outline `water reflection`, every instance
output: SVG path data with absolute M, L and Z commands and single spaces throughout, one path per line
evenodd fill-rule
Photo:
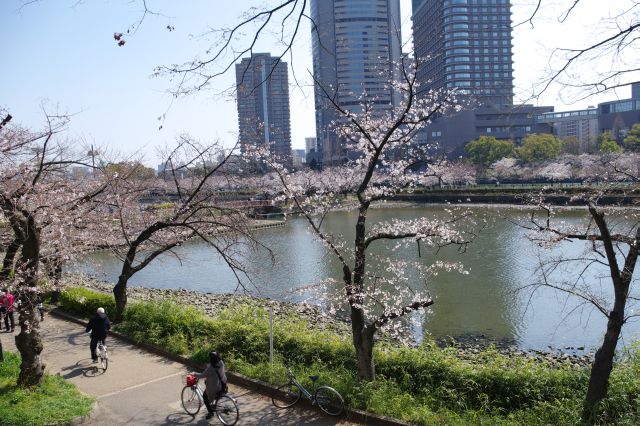
M 409 260 L 418 260 L 428 264 L 435 260 L 461 261 L 470 274 L 441 273 L 429 283 L 429 289 L 436 302 L 428 314 L 418 313 L 416 317 L 421 323 L 413 329 L 417 335 L 427 332 L 437 336 L 452 335 L 481 334 L 497 339 L 516 340 L 522 347 L 530 348 L 594 346 L 598 344 L 605 329 L 604 317 L 590 308 L 548 289 L 535 292 L 517 290 L 533 282 L 538 264 L 538 248 L 526 239 L 526 231 L 503 218 L 514 221 L 521 211 L 513 209 L 475 207 L 474 212 L 491 218 L 486 227 L 464 254 L 451 247 L 435 252 L 422 248 L 420 258 L 416 247 L 406 247 L 393 252 L 393 256 Z M 297 301 L 312 297 L 314 293 L 295 291 L 328 278 L 341 279 L 341 266 L 309 232 L 303 218 L 291 218 L 285 227 L 260 230 L 260 241 L 273 250 L 275 264 L 267 253 L 247 254 L 253 278 L 251 283 L 245 283 L 247 290 L 260 295 Z M 237 287 L 234 275 L 216 254 L 203 243 L 192 242 L 179 248 L 176 256 L 162 256 L 132 278 L 130 285 L 163 288 L 183 288 L 209 292 L 233 292 Z M 85 271 L 114 283 L 120 271 L 121 263 L 108 253 L 95 253 L 70 269 Z M 372 211 L 369 223 L 396 218 L 414 218 L 423 215 L 442 215 L 442 207 L 381 209 Z M 327 217 L 324 224 L 325 230 L 334 235 L 342 235 L 352 242 L 355 212 L 337 212 Z M 610 283 L 606 281 L 606 269 L 601 271 L 605 281 L 596 273 L 588 278 L 589 284 L 606 296 L 610 294 Z M 552 251 L 542 252 L 546 257 L 560 253 L 579 256 L 584 244 L 568 243 Z M 626 324 L 626 339 L 637 339 L 639 327 L 636 321 Z M 577 220 L 579 213 L 566 212 L 566 220 Z M 383 245 L 373 248 L 372 254 L 387 252 Z M 575 274 L 575 270 L 562 272 L 566 277 Z

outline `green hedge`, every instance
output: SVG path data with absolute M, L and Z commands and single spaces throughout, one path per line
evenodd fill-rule
M 85 318 L 89 318 L 94 315 L 99 307 L 103 307 L 108 314 L 115 313 L 115 301 L 113 295 L 100 293 L 84 288 L 69 288 L 60 293 L 59 304 L 61 309 L 72 314 Z
M 395 348 L 378 344 L 375 353 L 377 380 L 373 383 L 361 382 L 356 376 L 355 353 L 349 337 L 325 332 L 310 332 L 307 323 L 294 315 L 274 322 L 275 366 L 269 364 L 269 328 L 268 313 L 265 309 L 247 304 L 236 303 L 212 320 L 200 311 L 169 300 L 161 302 L 131 303 L 127 309 L 124 322 L 116 326 L 117 330 L 141 342 L 152 343 L 204 363 L 210 350 L 220 352 L 231 370 L 262 380 L 277 383 L 284 380 L 285 365 L 291 367 L 300 379 L 319 373 L 321 382 L 334 386 L 341 392 L 350 406 L 421 424 L 577 424 L 588 380 L 589 369 L 552 368 L 519 358 L 509 358 L 491 350 L 484 351 L 472 362 L 463 361 L 456 357 L 455 351 L 438 349 L 432 342 L 417 348 Z M 605 423 L 640 424 L 640 362 L 633 358 L 630 362 L 615 368 L 609 398 L 602 405 L 601 421 Z M 113 305 L 113 297 L 90 292 L 84 289 L 70 289 L 62 294 L 62 308 L 70 312 L 86 316 L 92 314 L 99 304 L 109 310 Z

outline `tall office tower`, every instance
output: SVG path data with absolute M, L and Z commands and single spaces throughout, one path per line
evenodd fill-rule
M 412 0 L 414 52 L 417 58 L 429 58 L 419 69 L 417 78 L 425 89 L 456 89 L 458 94 L 467 94 L 480 105 L 508 106 L 513 104 L 512 44 L 510 0 Z
M 340 106 L 353 111 L 358 110 L 363 98 L 373 102 L 376 109 L 384 111 L 388 110 L 398 103 L 398 94 L 386 86 L 389 80 L 398 78 L 397 63 L 401 60 L 400 0 L 310 0 L 311 16 L 316 25 L 312 30 L 313 70 L 315 81 L 315 94 L 316 128 L 318 149 L 323 151 L 323 161 L 325 165 L 338 164 L 346 159 L 351 154 L 345 150 L 344 143 L 336 135 L 331 123 L 340 119 L 328 97 L 333 97 Z
M 535 116 L 553 111 L 553 106 L 513 105 L 513 74 L 510 0 L 412 0 L 414 51 L 417 59 L 425 61 L 418 67 L 417 78 L 423 90 L 435 89 L 454 90 L 466 107 L 463 111 L 439 117 L 418 135 L 417 142 L 429 144 L 452 158 L 464 154 L 464 145 L 470 141 L 484 135 L 520 143 L 529 133 L 553 131 L 549 123 L 535 122 Z
M 237 100 L 240 144 L 243 151 L 250 145 L 256 145 L 265 144 L 269 146 L 271 153 L 280 156 L 287 164 L 291 164 L 291 136 L 287 62 L 279 61 L 268 53 L 257 53 L 248 58 L 244 58 L 235 66 L 236 74 Z

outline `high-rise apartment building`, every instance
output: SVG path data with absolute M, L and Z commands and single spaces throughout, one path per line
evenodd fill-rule
M 513 76 L 511 14 L 510 0 L 412 0 L 414 53 L 419 62 L 417 77 L 421 90 L 436 90 L 455 91 L 458 100 L 464 102 L 465 108 L 462 112 L 448 114 L 437 118 L 421 132 L 417 139 L 417 143 L 429 143 L 451 157 L 464 155 L 464 145 L 470 141 L 484 135 L 511 140 L 518 145 L 527 134 L 553 131 L 549 123 L 536 121 L 536 115 L 552 112 L 553 106 L 513 105 Z
M 271 153 L 278 155 L 287 163 L 291 163 L 291 139 L 288 76 L 287 63 L 273 57 L 268 53 L 257 53 L 248 58 L 244 58 L 235 66 L 236 74 L 237 100 L 239 131 L 239 139 L 243 151 L 248 145 L 269 145 Z
M 416 58 L 426 61 L 418 68 L 418 79 L 425 89 L 455 89 L 458 94 L 471 95 L 477 104 L 502 106 L 513 104 L 513 98 L 511 12 L 509 0 L 412 0 L 414 48 Z
M 397 78 L 397 63 L 401 60 L 400 0 L 310 0 L 311 16 L 315 24 L 312 30 L 313 70 L 315 81 L 315 103 L 317 140 L 318 148 L 323 154 L 323 163 L 328 165 L 342 162 L 349 154 L 333 129 L 331 124 L 340 118 L 329 100 L 328 96 L 334 98 L 340 106 L 352 110 L 357 110 L 363 98 L 372 102 L 377 110 L 388 110 L 398 103 L 397 94 L 387 86 L 388 80 Z

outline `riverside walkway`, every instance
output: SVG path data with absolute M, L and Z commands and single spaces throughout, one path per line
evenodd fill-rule
M 183 377 L 193 370 L 184 365 L 151 353 L 111 336 L 106 340 L 109 351 L 109 366 L 107 372 L 97 371 L 91 361 L 89 349 L 89 338 L 82 325 L 55 317 L 48 314 L 41 326 L 44 349 L 42 355 L 48 374 L 58 374 L 77 386 L 81 391 L 96 398 L 97 406 L 93 413 L 78 425 L 193 425 L 221 424 L 215 417 L 209 421 L 205 420 L 206 410 L 203 406 L 199 414 L 192 418 L 183 411 L 180 400 Z M 332 418 L 312 409 L 301 407 L 283 410 L 274 407 L 269 396 L 248 387 L 242 387 L 229 383 L 230 392 L 237 400 L 240 413 L 239 425 L 353 425 L 357 424 L 342 417 Z M 2 333 L 3 350 L 17 352 L 12 334 Z

